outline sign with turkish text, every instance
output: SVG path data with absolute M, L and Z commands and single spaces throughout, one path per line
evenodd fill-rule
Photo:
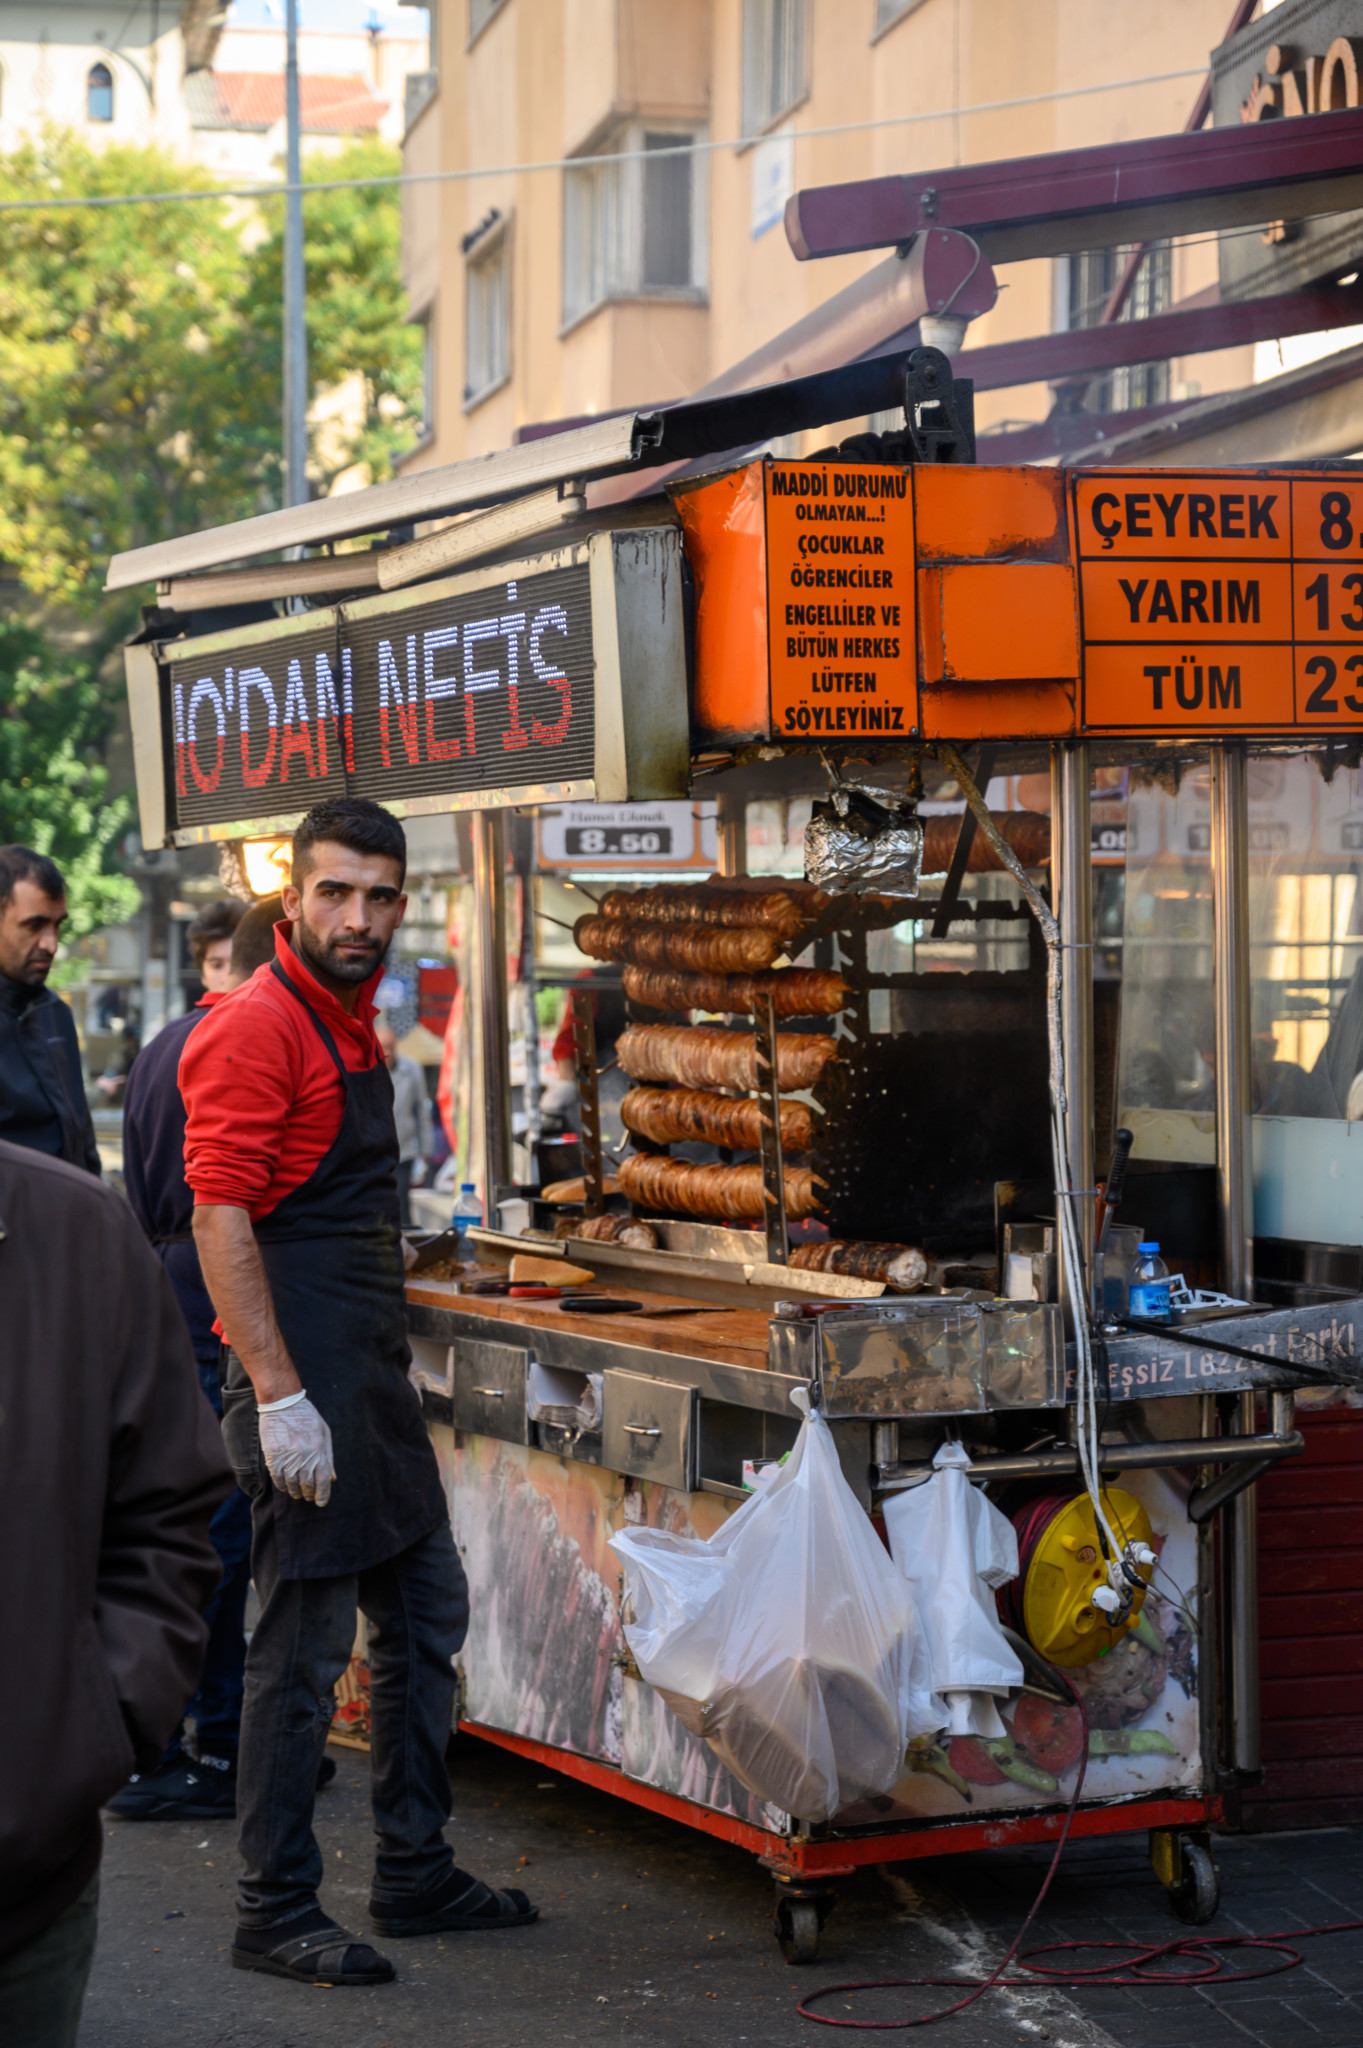
M 715 803 L 674 802 L 616 805 L 580 803 L 541 806 L 537 813 L 537 866 L 543 870 L 649 871 L 654 869 L 693 868 L 707 873 L 715 867 L 718 853 Z
M 247 629 L 167 652 L 167 686 L 174 751 L 175 818 L 182 827 L 304 810 L 326 796 L 348 792 L 385 802 L 494 787 L 591 780 L 594 756 L 593 652 L 588 569 L 585 562 L 397 608 L 382 600 L 342 607 L 275 627 Z
M 1363 718 L 1363 486 L 1261 473 L 1159 472 L 1078 478 L 1074 491 L 1083 651 L 1083 724 L 1088 729 L 1172 734 L 1300 728 L 1344 730 Z
M 767 603 L 772 724 L 776 734 L 803 738 L 911 737 L 918 723 L 914 514 L 911 472 L 904 466 L 805 461 L 766 463 Z

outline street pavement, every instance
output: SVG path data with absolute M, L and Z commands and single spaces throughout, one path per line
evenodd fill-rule
M 79 2048 L 421 2048 L 781 2048 L 826 2037 L 795 2013 L 797 1998 L 820 1985 L 875 1979 L 973 1974 L 997 1961 L 1036 1892 L 1046 1860 L 1029 1851 L 919 1862 L 843 1880 L 818 1964 L 796 1969 L 784 1964 L 771 1929 L 772 1884 L 748 1853 L 704 1837 L 504 1752 L 464 1739 L 452 1751 L 455 1856 L 494 1884 L 522 1884 L 542 1907 L 540 1923 L 524 1930 L 381 1943 L 400 1968 L 396 1984 L 367 1991 L 316 1990 L 230 1969 L 236 1858 L 231 1824 L 107 1824 L 99 1940 Z M 917 2038 L 977 2048 L 1040 2042 L 1071 2048 L 1220 2048 L 1223 2043 L 1357 2044 L 1363 2037 L 1363 1935 L 1311 1943 L 1309 1969 L 1212 1999 L 1202 1992 L 991 1992 L 967 2014 Z M 1227 1909 L 1211 1932 L 1275 1928 L 1363 1915 L 1363 1829 L 1222 1844 Z M 1161 1939 L 1177 1931 L 1137 1838 L 1074 1845 L 1032 1942 L 1120 1934 Z M 329 1875 L 323 1898 L 337 1918 L 364 1935 L 370 1845 L 365 1755 L 333 1747 L 340 1774 L 318 1801 L 318 1833 Z M 883 1992 L 828 2008 L 834 2018 L 894 2019 L 954 2001 L 955 1992 Z

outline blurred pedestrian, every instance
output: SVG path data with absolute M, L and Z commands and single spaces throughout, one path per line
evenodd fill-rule
M 218 899 L 206 905 L 187 926 L 186 937 L 194 967 L 199 974 L 205 990 L 210 995 L 225 993 L 232 985 L 232 943 L 235 932 L 248 911 L 248 905 L 238 899 Z
M 0 1141 L 0 1297 L 4 1304 L 4 1401 L 0 1429 L 0 1634 L 10 1666 L 0 1758 L 0 2035 L 24 2048 L 72 2048 L 95 1944 L 102 1831 L 99 1806 L 136 1765 L 154 1765 L 198 1675 L 207 1633 L 202 1617 L 219 1577 L 208 1526 L 231 1481 L 219 1431 L 198 1389 L 191 1347 L 173 1291 L 121 1196 L 83 1171 Z
M 73 1013 L 47 985 L 67 913 L 65 884 L 59 870 L 49 858 L 21 845 L 0 846 L 0 1138 L 100 1174 L 100 1162 L 85 1089 L 82 1059 Z
M 431 1108 L 422 1068 L 416 1060 L 398 1050 L 396 1033 L 387 1021 L 377 1024 L 376 1037 L 392 1079 L 394 1095 L 394 1114 L 399 1146 L 397 1180 L 402 1226 L 406 1228 L 411 1226 L 410 1197 L 414 1168 L 428 1159 L 432 1142 Z
M 176 1080 L 179 1060 L 190 1034 L 216 1005 L 274 955 L 274 925 L 283 908 L 278 894 L 257 905 L 216 904 L 200 915 L 206 927 L 189 938 L 207 990 L 193 1009 L 164 1027 L 137 1058 L 129 1076 L 123 1128 L 124 1172 L 128 1201 L 169 1276 L 190 1333 L 201 1386 L 215 1417 L 221 1419 L 221 1340 L 192 1235 L 193 1200 L 184 1172 L 185 1109 Z M 211 1533 L 223 1578 L 206 1614 L 210 1637 L 200 1683 L 154 1769 L 134 1775 L 108 1804 L 109 1813 L 128 1821 L 233 1818 L 246 1650 L 244 1619 L 250 1583 L 251 1514 L 248 1498 L 235 1486 L 214 1516 Z M 194 1754 L 185 1747 L 187 1718 L 195 1722 Z M 231 935 L 223 940 L 221 925 L 230 923 Z M 209 915 L 231 911 L 231 919 Z

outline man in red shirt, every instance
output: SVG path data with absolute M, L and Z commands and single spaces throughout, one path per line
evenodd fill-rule
M 235 1966 L 333 1986 L 389 1982 L 393 1965 L 331 1920 L 317 1901 L 323 1863 L 311 1826 L 316 1774 L 334 1708 L 332 1689 L 349 1661 L 358 1604 L 370 1624 L 372 1802 L 378 1844 L 369 1911 L 380 1934 L 399 1936 L 524 1924 L 537 1914 L 523 1891 L 494 1891 L 454 1865 L 442 1832 L 453 1802 L 443 1756 L 453 1720 L 454 1657 L 467 1632 L 467 1587 L 409 1367 L 391 1080 L 375 1039 L 373 994 L 404 907 L 405 841 L 397 820 L 374 803 L 346 796 L 317 805 L 298 827 L 274 962 L 208 1015 L 187 1041 L 178 1076 L 187 1114 L 185 1156 L 202 1271 L 230 1349 L 224 1392 L 224 1438 L 253 1513 L 252 1567 L 262 1611 L 248 1651 L 238 1774 L 238 1829 L 245 1864 L 232 1957 Z

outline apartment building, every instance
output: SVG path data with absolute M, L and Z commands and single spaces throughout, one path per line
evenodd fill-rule
M 428 433 L 409 464 L 439 464 L 503 445 L 533 425 L 683 396 L 727 369 L 879 261 L 882 253 L 797 264 L 782 229 L 784 201 L 798 187 L 1091 145 L 1180 130 L 1227 24 L 1229 0 L 922 0 L 434 0 L 431 71 L 412 110 L 403 150 L 407 170 L 458 175 L 406 189 L 404 231 L 410 306 L 428 332 Z M 969 347 L 1096 322 L 1121 259 L 1116 251 L 1003 266 L 998 306 L 970 327 Z M 1200 396 L 1253 380 L 1253 350 L 1241 348 L 1114 374 L 1085 401 L 1103 409 Z M 1211 237 L 1152 249 L 1128 313 L 1156 312 L 1216 282 L 1218 253 Z M 1053 395 L 1039 384 L 980 395 L 981 427 L 1044 419 Z
M 225 5 L 219 0 L 40 0 L 0 0 L 0 151 L 54 128 L 76 132 L 93 147 L 157 145 L 223 178 L 263 181 L 278 174 L 284 150 L 284 32 L 282 7 Z M 428 60 L 424 16 L 413 9 L 399 13 L 389 0 L 383 20 L 371 7 L 368 27 L 357 7 L 353 25 L 341 24 L 336 6 L 306 7 L 299 42 L 301 122 L 305 148 L 326 150 L 364 136 L 399 142 L 405 125 L 408 75 L 425 75 Z

